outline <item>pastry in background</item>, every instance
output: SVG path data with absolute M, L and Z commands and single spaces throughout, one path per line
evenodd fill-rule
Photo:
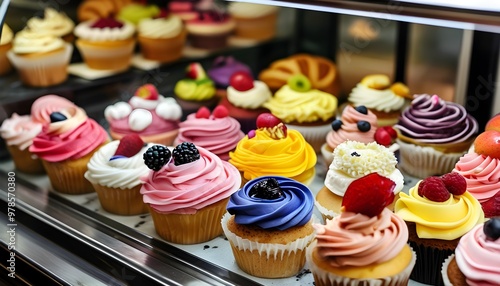
M 218 10 L 210 10 L 208 11 L 199 11 L 197 18 L 186 21 L 186 26 L 188 33 L 188 41 L 192 47 L 200 49 L 212 50 L 224 48 L 228 46 L 228 39 L 235 27 L 235 22 L 226 12 Z
M 156 18 L 164 15 L 161 15 L 162 11 L 158 6 L 150 4 L 149 5 L 140 3 L 131 3 L 124 6 L 118 11 L 116 18 L 122 21 L 129 22 L 137 26 L 141 20 L 147 19 L 151 19 Z
M 312 226 L 313 196 L 308 187 L 292 179 L 276 176 L 265 176 L 253 179 L 247 183 L 231 197 L 227 206 L 227 211 L 221 222 L 224 233 L 231 246 L 232 252 L 238 267 L 248 274 L 258 277 L 269 278 L 281 278 L 293 276 L 299 273 L 305 265 L 305 250 L 313 238 L 314 230 Z
M 175 15 L 179 17 L 185 22 L 194 19 L 198 17 L 198 13 L 196 7 L 196 2 L 198 2 L 198 0 L 173 0 L 168 2 L 168 12 L 173 15 Z
M 217 95 L 221 96 L 225 96 L 227 87 L 230 85 L 230 80 L 232 75 L 237 72 L 245 72 L 252 75 L 252 72 L 248 65 L 236 59 L 232 56 L 217 56 L 214 60 L 211 66 L 207 71 L 208 75 L 214 82 L 216 86 L 217 90 Z
M 327 58 L 308 54 L 296 54 L 289 57 L 275 61 L 267 68 L 260 72 L 258 78 L 269 86 L 270 89 L 274 92 L 287 84 L 289 78 L 293 75 L 301 74 L 306 76 L 310 80 L 312 89 L 317 89 L 332 94 L 338 98 L 340 95 L 340 78 L 335 64 Z
M 234 32 L 234 36 L 239 38 L 260 41 L 269 40 L 275 36 L 277 28 L 277 19 L 279 10 L 277 6 L 238 2 L 231 2 L 228 6 L 228 11 L 235 21 L 236 25 Z
M 12 47 L 12 41 L 14 37 L 14 34 L 10 27 L 6 24 L 5 23 L 2 27 L 2 31 L 0 41 L 0 76 L 4 75 L 8 73 L 12 70 L 12 65 L 7 57 L 7 53 Z
M 79 22 L 83 22 L 91 20 L 98 20 L 96 19 L 115 17 L 119 12 L 122 8 L 132 3 L 134 0 L 84 0 L 79 4 L 77 11 L 77 15 Z
M 468 151 L 478 132 L 478 124 L 475 118 L 468 114 L 465 108 L 457 103 L 447 102 L 435 95 L 422 94 L 416 96 L 409 106 L 403 111 L 398 122 L 394 127 L 398 133 L 396 141 L 399 146 L 400 160 L 399 168 L 406 173 L 414 177 L 423 178 L 433 175 L 441 175 L 451 171 L 460 157 Z
M 68 43 L 72 43 L 74 39 L 73 28 L 74 30 L 75 25 L 72 19 L 71 19 L 64 13 L 49 7 L 45 8 L 43 17 L 33 17 L 29 19 L 26 23 L 26 28 L 32 31 L 37 33 L 53 35 L 53 36 L 60 37 Z
M 74 32 L 77 37 L 75 44 L 79 50 L 86 65 L 91 69 L 117 71 L 124 71 L 130 67 L 132 57 L 135 44 L 135 28 L 133 24 L 112 18 L 99 18 L 101 19 L 91 20 L 79 23 L 75 28 Z
M 136 134 L 140 136 L 144 142 L 162 144 L 168 146 L 172 144 L 178 133 L 179 129 L 179 123 L 182 116 L 182 110 L 176 100 L 170 97 L 165 97 L 159 93 L 155 86 L 151 84 L 145 84 L 137 89 L 128 102 L 122 101 L 113 104 L 105 108 L 104 112 L 105 118 L 109 125 L 109 133 L 114 140 L 118 140 L 128 134 Z

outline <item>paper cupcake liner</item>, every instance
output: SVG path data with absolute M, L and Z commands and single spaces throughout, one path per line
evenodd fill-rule
M 344 277 L 328 272 L 315 265 L 312 261 L 312 254 L 317 241 L 313 241 L 307 248 L 306 253 L 307 260 L 311 271 L 314 277 L 314 282 L 316 286 L 327 286 L 331 285 L 340 286 L 404 286 L 408 285 L 409 278 L 417 259 L 416 253 L 412 250 L 412 257 L 408 266 L 399 273 L 395 275 L 381 278 L 359 279 Z
M 253 18 L 234 17 L 236 24 L 234 35 L 245 39 L 249 39 L 261 41 L 270 39 L 274 37 L 276 33 L 277 12 L 273 12 L 273 13 L 259 17 Z
M 84 61 L 89 68 L 99 70 L 108 70 L 121 71 L 130 68 L 134 48 L 135 46 L 135 40 L 126 41 L 122 41 L 122 43 L 114 45 L 110 44 L 108 45 L 84 41 L 80 39 L 78 39 L 75 44 L 82 55 Z
M 321 147 L 321 153 L 325 162 L 326 167 L 328 168 L 331 164 L 333 161 L 333 151 L 330 151 L 327 143 L 324 143 Z
M 409 144 L 397 139 L 397 143 L 399 146 L 400 161 L 398 166 L 406 173 L 417 178 L 424 178 L 435 175 L 441 175 L 452 171 L 456 163 L 465 152 L 457 153 L 445 153 L 438 151 L 431 147 L 424 147 L 413 144 Z
M 11 155 L 14 164 L 17 170 L 29 174 L 41 174 L 46 173 L 42 163 L 40 159 L 30 152 L 28 148 L 21 150 L 17 146 L 11 145 L 7 145 L 7 149 Z
M 170 38 L 161 38 L 157 39 L 144 37 L 139 34 L 138 39 L 141 53 L 145 59 L 157 61 L 162 63 L 166 63 L 174 61 L 182 57 L 182 52 L 186 42 L 187 32 L 184 28 L 180 34 L 174 37 Z
M 447 273 L 448 267 L 451 261 L 454 257 L 455 255 L 453 254 L 451 255 L 445 259 L 442 265 L 441 271 L 442 279 L 444 286 L 453 286 L 453 285 L 450 281 Z
M 441 269 L 443 261 L 454 252 L 454 250 L 440 249 L 431 246 L 427 246 L 413 241 L 408 242 L 412 248 L 416 252 L 418 259 L 416 263 L 410 276 L 411 279 L 421 283 L 433 285 L 443 285 L 441 273 Z
M 67 160 L 60 162 L 49 162 L 42 159 L 42 162 L 52 186 L 56 191 L 67 194 L 82 194 L 94 192 L 94 189 L 91 183 L 85 179 L 84 174 L 87 170 L 87 164 L 90 158 L 91 157 L 86 156 L 79 159 L 73 160 Z
M 324 207 L 317 201 L 315 201 L 315 205 L 318 210 L 322 216 L 323 220 L 325 221 L 328 219 L 332 219 L 335 217 L 340 215 L 340 213 L 335 212 Z
M 160 213 L 155 210 L 149 205 L 149 209 L 154 223 L 155 229 L 159 236 L 170 242 L 180 244 L 195 244 L 205 242 L 211 240 L 216 237 L 222 235 L 222 229 L 220 221 L 226 209 L 229 197 L 197 211 L 195 214 Z
M 146 204 L 143 201 L 142 195 L 140 193 L 140 189 L 142 185 L 135 186 L 134 188 L 127 189 L 113 188 L 97 184 L 93 184 L 94 189 L 98 195 L 99 200 L 104 210 L 111 213 L 121 215 L 136 215 L 148 213 L 148 209 Z
M 306 141 L 311 145 L 316 152 L 320 152 L 321 146 L 325 143 L 327 134 L 331 131 L 331 125 L 327 124 L 315 126 L 309 126 L 291 125 L 287 124 L 287 128 L 299 131 L 303 136 Z

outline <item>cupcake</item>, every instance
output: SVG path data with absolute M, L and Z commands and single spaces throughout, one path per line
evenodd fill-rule
M 243 138 L 238 143 L 234 152 L 229 153 L 230 158 L 229 162 L 233 165 L 240 171 L 243 183 L 261 176 L 270 175 L 282 176 L 293 179 L 305 184 L 309 184 L 312 180 L 315 174 L 315 167 L 317 158 L 313 148 L 307 143 L 302 135 L 297 130 L 287 130 L 287 127 L 277 118 L 269 113 L 262 113 L 257 119 L 257 125 L 258 129 L 250 132 Z
M 236 24 L 234 31 L 234 36 L 243 39 L 262 41 L 271 39 L 275 36 L 277 28 L 278 7 L 270 5 L 266 5 L 238 2 L 231 2 L 228 7 L 228 12 L 233 18 Z
M 68 17 L 65 13 L 61 12 L 49 7 L 44 9 L 44 13 L 43 17 L 33 17 L 29 19 L 26 23 L 26 27 L 30 30 L 36 33 L 53 35 L 53 36 L 62 38 L 65 42 L 72 43 L 74 39 L 73 30 L 75 26 L 73 20 Z
M 351 183 L 360 178 L 371 173 L 376 173 L 393 181 L 395 185 L 394 192 L 396 194 L 403 190 L 404 184 L 404 178 L 400 171 L 396 168 L 397 160 L 394 154 L 387 148 L 374 142 L 366 143 L 347 140 L 336 147 L 333 153 L 333 161 L 329 166 L 323 186 L 316 195 L 316 206 L 322 215 L 324 219 L 332 219 L 340 214 L 342 200 L 346 191 L 349 187 Z M 394 206 L 392 204 L 387 207 L 392 211 Z
M 408 244 L 408 228 L 403 220 L 386 207 L 393 201 L 395 183 L 391 180 L 376 173 L 371 173 L 354 181 L 349 185 L 342 202 L 342 210 L 340 215 L 328 221 L 323 225 L 319 224 L 314 225 L 316 232 L 315 239 L 307 249 L 307 260 L 314 277 L 314 282 L 316 286 L 331 285 L 382 285 L 408 285 L 410 274 L 418 257 Z
M 179 124 L 179 133 L 173 144 L 177 145 L 183 142 L 191 142 L 197 146 L 202 147 L 213 153 L 223 160 L 229 160 L 229 152 L 234 150 L 238 142 L 245 136 L 240 128 L 240 124 L 233 118 L 229 116 L 227 109 L 223 106 L 217 106 L 210 115 L 210 109 L 204 107 L 200 108 L 197 113 L 188 115 L 187 119 Z
M 165 17 L 144 19 L 140 21 L 137 27 L 138 34 L 137 38 L 140 46 L 140 50 L 142 55 L 145 59 L 157 61 L 163 63 L 167 63 L 175 61 L 182 57 L 183 49 L 185 45 L 187 33 L 183 23 L 179 17 L 172 15 Z
M 145 164 L 152 170 L 142 179 L 143 183 L 141 190 L 143 200 L 149 207 L 156 231 L 160 237 L 170 242 L 181 244 L 194 244 L 208 241 L 222 234 L 221 218 L 225 212 L 229 197 L 238 190 L 241 183 L 241 179 L 236 168 L 202 147 L 197 147 L 189 142 L 183 142 L 171 151 L 163 145 L 153 145 L 144 155 Z
M 227 211 L 221 222 L 225 235 L 229 242 L 236 262 L 240 269 L 251 275 L 266 278 L 281 278 L 293 276 L 300 272 L 305 263 L 305 250 L 313 238 L 314 232 L 312 225 L 313 196 L 308 187 L 292 179 L 276 176 L 264 176 L 252 180 L 247 183 L 231 197 L 227 207 Z
M 161 16 L 162 10 L 156 5 L 151 4 L 147 5 L 140 3 L 129 3 L 121 8 L 118 13 L 116 17 L 117 19 L 131 23 L 137 26 L 142 20 L 147 19 L 155 18 Z
M 211 78 L 208 77 L 203 67 L 200 63 L 195 62 L 188 65 L 186 69 L 185 77 L 177 82 L 174 87 L 174 93 L 179 104 L 181 105 L 182 109 L 186 115 L 197 112 L 199 108 L 204 106 L 212 110 L 218 104 L 218 99 L 215 95 L 215 85 Z
M 26 85 L 36 87 L 44 87 L 56 85 L 65 81 L 68 76 L 67 68 L 70 60 L 73 49 L 72 45 L 63 41 L 60 37 L 25 29 L 15 34 L 12 50 L 8 51 L 7 56 L 11 63 L 16 68 L 22 82 Z
M 33 138 L 42 131 L 42 124 L 33 121 L 29 115 L 18 115 L 17 113 L 13 113 L 11 117 L 4 120 L 0 127 L 0 134 L 5 143 L 13 161 L 16 169 L 22 172 L 30 174 L 40 174 L 44 173 L 44 169 L 40 160 L 29 151 L 29 147 L 31 146 Z
M 222 11 L 211 10 L 209 11 L 199 11 L 197 18 L 186 21 L 186 26 L 188 33 L 188 39 L 191 46 L 195 48 L 211 50 L 225 48 L 228 44 L 228 39 L 235 27 L 235 21 L 226 13 Z
M 0 76 L 6 74 L 12 70 L 12 66 L 8 58 L 7 57 L 7 52 L 12 48 L 13 32 L 7 24 L 2 25 L 2 32 L 0 38 Z
M 411 97 L 407 86 L 399 82 L 391 84 L 389 77 L 381 74 L 372 74 L 364 77 L 352 90 L 347 99 L 349 103 L 355 106 L 364 105 L 374 113 L 377 117 L 379 126 L 391 126 L 397 123 L 400 115 L 402 111 L 406 106 Z
M 87 164 L 94 153 L 103 145 L 110 141 L 107 132 L 95 121 L 87 116 L 84 110 L 76 106 L 63 108 L 50 114 L 51 122 L 44 125 L 42 131 L 34 138 L 29 150 L 41 159 L 53 189 L 62 193 L 71 194 L 80 194 L 94 192 L 92 185 L 83 177 L 87 169 Z M 46 111 L 44 110 L 37 110 L 32 108 L 32 114 Z
M 173 0 L 168 2 L 168 12 L 173 15 L 177 16 L 183 20 L 184 22 L 195 19 L 198 17 L 198 13 L 196 7 L 196 0 Z
M 162 144 L 167 146 L 172 145 L 173 141 L 178 134 L 179 124 L 182 114 L 182 109 L 173 98 L 163 96 L 159 94 L 155 86 L 151 84 L 145 84 L 137 89 L 135 93 L 128 102 L 121 101 L 109 106 L 105 108 L 104 113 L 106 120 L 109 125 L 109 132 L 112 139 L 118 140 L 128 134 L 138 134 L 144 142 Z
M 233 74 L 237 72 L 245 72 L 251 75 L 252 73 L 251 69 L 246 64 L 241 62 L 237 60 L 231 56 L 219 56 L 214 59 L 211 67 L 207 70 L 208 75 L 214 82 L 216 86 L 217 90 L 217 95 L 224 96 L 226 95 L 226 90 L 230 83 L 230 79 Z
M 123 22 L 113 18 L 102 18 L 95 20 L 89 20 L 78 24 L 75 28 L 74 32 L 78 39 L 75 44 L 79 50 L 85 63 L 90 69 L 118 71 L 123 71 L 129 68 L 135 44 L 135 28 L 133 24 L 127 22 Z
M 489 220 L 483 224 L 477 226 L 462 237 L 459 242 L 454 255 L 451 255 L 443 264 L 442 273 L 444 284 L 446 286 L 477 285 L 490 286 L 498 285 L 500 278 L 500 250 L 500 216 Z
M 251 74 L 244 71 L 237 71 L 230 78 L 230 84 L 227 88 L 226 96 L 222 97 L 220 104 L 227 108 L 230 116 L 236 119 L 240 123 L 242 132 L 246 133 L 257 128 L 256 124 L 256 120 L 259 115 L 270 111 L 268 109 L 263 107 L 263 104 L 272 98 L 272 94 L 266 84 L 258 80 L 254 80 Z
M 418 258 L 414 269 L 411 275 L 411 279 L 421 283 L 435 285 L 442 285 L 441 266 L 444 260 L 454 252 L 461 237 L 476 226 L 484 221 L 484 214 L 479 203 L 466 189 L 466 183 L 462 176 L 456 173 L 448 173 L 440 177 L 434 176 L 420 181 L 406 193 L 400 192 L 395 205 L 395 213 L 406 221 L 409 231 L 409 243 L 416 252 Z
M 271 113 L 280 119 L 286 124 L 288 128 L 299 131 L 316 152 L 320 151 L 321 147 L 325 142 L 326 136 L 331 129 L 330 123 L 335 117 L 338 101 L 336 97 L 331 94 L 316 89 L 312 89 L 309 79 L 303 75 L 295 75 L 290 77 L 287 83 L 276 92 L 272 98 L 263 104 L 264 107 L 269 109 Z
M 478 132 L 478 122 L 468 114 L 464 107 L 456 103 L 444 101 L 436 95 L 423 94 L 415 97 L 410 106 L 404 110 L 398 122 L 394 127 L 398 133 L 398 137 L 396 141 L 399 146 L 400 158 L 400 166 L 403 171 L 412 176 L 422 178 L 434 175 L 441 175 L 451 171 L 461 156 L 466 153 L 473 142 Z

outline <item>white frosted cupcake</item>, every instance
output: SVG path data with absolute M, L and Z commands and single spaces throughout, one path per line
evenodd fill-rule
M 73 31 L 75 25 L 72 19 L 71 19 L 64 13 L 49 7 L 45 8 L 43 17 L 33 17 L 28 20 L 26 24 L 27 28 L 37 33 L 53 35 L 53 36 L 60 37 L 67 42 L 72 42 L 74 38 Z

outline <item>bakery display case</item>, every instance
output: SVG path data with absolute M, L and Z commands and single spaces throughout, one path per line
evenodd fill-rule
M 136 46 L 130 67 L 110 73 L 94 73 L 81 67 L 83 58 L 78 49 L 74 49 L 70 58 L 68 77 L 62 82 L 48 87 L 31 87 L 25 84 L 16 69 L 0 76 L 0 121 L 7 119 L 14 113 L 29 114 L 32 103 L 42 95 L 55 94 L 67 98 L 85 110 L 89 116 L 106 129 L 110 127 L 104 116 L 104 108 L 118 101 L 127 101 L 140 85 L 154 84 L 162 95 L 173 98 L 176 83 L 184 77 L 188 64 L 195 62 L 209 68 L 219 56 L 231 56 L 246 64 L 256 75 L 276 60 L 303 53 L 324 57 L 334 62 L 340 80 L 335 93 L 340 105 L 363 76 L 378 73 L 387 74 L 391 80 L 405 82 L 413 94 L 429 93 L 462 105 L 478 121 L 481 130 L 492 115 L 500 112 L 500 96 L 497 88 L 500 39 L 500 7 L 481 1 L 462 4 L 445 1 L 383 1 L 331 0 L 297 1 L 246 0 L 241 2 L 259 3 L 278 7 L 276 34 L 264 40 L 246 42 L 233 36 L 224 48 L 202 49 L 186 43 L 181 58 L 165 63 L 144 60 Z M 150 214 L 125 216 L 111 214 L 102 208 L 95 193 L 76 195 L 62 194 L 53 189 L 46 175 L 31 175 L 16 170 L 2 139 L 0 146 L 1 210 L 0 238 L 4 260 L 0 280 L 7 285 L 286 285 L 314 285 L 313 277 L 307 265 L 296 275 L 286 278 L 269 279 L 252 276 L 239 269 L 234 260 L 229 242 L 222 236 L 201 244 L 183 245 L 166 242 L 156 232 Z M 3 8 L 10 1 L 5 17 L 0 17 L 15 32 L 21 31 L 31 17 L 43 15 L 44 8 L 50 7 L 64 12 L 78 24 L 78 9 L 83 1 L 61 1 L 13 0 L 0 2 Z M 328 167 L 319 159 L 311 188 L 314 194 L 321 189 Z M 416 178 L 405 176 L 405 191 L 416 183 Z M 223 8 L 233 1 L 215 1 L 216 5 Z M 165 7 L 169 1 L 147 1 Z M 316 220 L 321 221 L 321 215 L 315 211 Z M 409 285 L 422 285 L 411 280 Z M 15 271 L 16 279 L 9 277 Z

